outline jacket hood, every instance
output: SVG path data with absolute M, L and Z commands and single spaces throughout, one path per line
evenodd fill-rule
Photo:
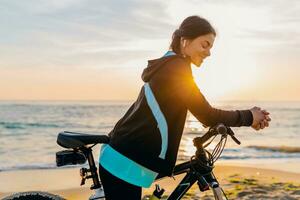
M 175 57 L 180 57 L 185 58 L 180 55 L 172 55 L 170 56 L 165 56 L 157 59 L 149 60 L 148 59 L 148 64 L 146 68 L 143 71 L 142 76 L 142 80 L 145 82 L 149 82 L 155 73 L 157 73 L 164 65 L 164 64 L 170 60 Z

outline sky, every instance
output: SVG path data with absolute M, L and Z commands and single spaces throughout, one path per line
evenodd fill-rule
M 300 2 L 296 0 L 249 1 L 237 0 L 196 0 L 182 1 L 178 0 L 160 1 L 125 0 L 28 0 L 24 1 L 10 0 L 0 0 L 0 100 L 135 100 L 142 86 L 141 73 L 146 66 L 148 60 L 160 57 L 168 50 L 173 32 L 178 28 L 183 19 L 191 15 L 198 15 L 208 19 L 218 32 L 210 57 L 206 59 L 200 68 L 192 66 L 195 81 L 208 100 L 283 101 L 300 101 L 300 95 Z

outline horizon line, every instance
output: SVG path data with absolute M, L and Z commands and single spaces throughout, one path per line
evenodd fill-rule
M 101 102 L 108 101 L 115 102 L 119 101 L 127 102 L 131 101 L 135 101 L 137 99 L 82 99 L 84 100 L 78 99 L 38 99 L 0 99 L 0 102 L 4 102 L 4 101 L 8 102 L 10 101 L 21 102 L 30 101 L 34 101 L 47 102 L 45 101 L 52 102 L 59 102 L 64 101 L 77 102 L 81 101 L 82 102 L 90 102 L 95 101 L 93 102 L 99 101 L 97 102 L 103 101 Z M 243 102 L 251 102 L 249 101 L 258 102 L 300 102 L 300 98 L 299 100 L 267 100 L 269 99 L 263 100 L 255 100 L 251 99 L 247 100 L 231 99 L 225 99 L 221 100 L 214 100 L 210 102 L 237 102 L 235 101 Z

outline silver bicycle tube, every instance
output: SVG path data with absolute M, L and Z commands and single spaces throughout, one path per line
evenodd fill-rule
M 218 186 L 219 187 L 211 188 L 213 192 L 215 199 L 216 200 L 225 200 L 222 189 Z

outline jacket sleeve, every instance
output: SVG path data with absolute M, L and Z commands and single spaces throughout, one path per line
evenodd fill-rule
M 172 68 L 172 82 L 174 87 L 175 95 L 180 101 L 184 103 L 188 110 L 202 123 L 206 126 L 213 126 L 219 123 L 222 123 L 228 126 L 236 127 L 241 126 L 251 126 L 253 119 L 252 114 L 250 110 L 241 110 L 229 111 L 213 108 L 209 103 L 199 89 L 193 79 L 191 68 L 190 64 L 189 64 L 182 59 L 177 59 L 176 62 L 170 63 L 169 64 Z

